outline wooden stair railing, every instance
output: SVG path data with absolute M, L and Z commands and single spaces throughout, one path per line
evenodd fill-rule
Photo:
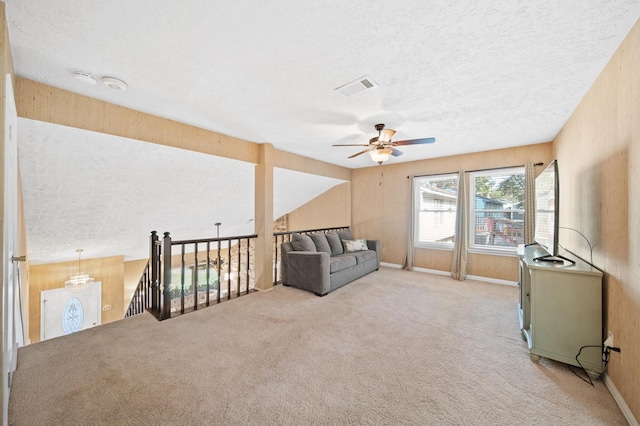
M 150 258 L 143 272 L 125 315 L 127 317 L 148 311 L 160 321 L 252 292 L 255 284 L 253 274 L 253 255 L 256 235 L 239 236 L 177 241 L 172 241 L 169 231 L 165 233 L 161 240 L 156 231 L 152 231 L 150 238 Z M 280 246 L 283 242 L 290 241 L 293 234 L 307 234 L 347 229 L 348 226 L 294 231 L 278 232 L 273 234 L 273 285 L 280 284 Z

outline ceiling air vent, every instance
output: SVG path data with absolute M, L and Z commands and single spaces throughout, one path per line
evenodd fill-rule
M 379 86 L 370 77 L 366 76 L 334 89 L 347 97 L 365 90 L 374 88 Z

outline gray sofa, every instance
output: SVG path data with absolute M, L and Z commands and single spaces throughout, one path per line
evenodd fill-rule
M 350 230 L 346 229 L 341 231 L 320 232 L 306 235 L 294 234 L 290 242 L 281 243 L 281 275 L 283 285 L 297 287 L 314 293 L 319 296 L 323 296 L 330 292 L 350 282 L 378 269 L 380 264 L 380 244 L 378 240 L 355 240 Z

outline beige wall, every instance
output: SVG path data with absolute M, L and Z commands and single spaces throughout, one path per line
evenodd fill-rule
M 102 282 L 102 306 L 111 304 L 112 310 L 102 311 L 102 324 L 112 322 L 123 318 L 123 304 L 124 256 L 112 256 L 103 258 L 89 259 L 82 259 L 82 270 L 96 280 Z M 64 287 L 64 283 L 69 277 L 78 272 L 78 260 L 74 261 L 37 265 L 32 265 L 29 270 L 30 278 L 29 320 L 30 319 L 29 336 L 31 344 L 40 341 L 40 296 L 41 291 Z
M 350 226 L 351 214 L 351 184 L 347 182 L 334 187 L 292 212 L 288 216 L 288 230 L 293 231 L 326 228 L 346 226 Z
M 389 164 L 354 170 L 352 174 L 352 228 L 357 236 L 381 240 L 382 261 L 400 265 L 404 264 L 409 228 L 411 199 L 409 175 L 425 175 L 456 172 L 462 169 L 469 171 L 479 169 L 496 168 L 522 165 L 527 162 L 542 162 L 547 163 L 552 159 L 551 142 L 520 147 L 397 164 Z M 517 257 L 469 254 L 468 274 L 503 280 L 518 281 Z M 451 251 L 415 249 L 415 267 L 444 271 L 451 271 Z
M 604 315 L 605 327 L 614 334 L 614 344 L 622 349 L 620 354 L 612 353 L 607 373 L 637 419 L 640 419 L 640 264 L 640 211 L 638 207 L 640 198 L 640 24 L 638 21 L 597 79 L 554 142 L 555 155 L 558 159 L 560 186 L 560 225 L 573 228 L 585 234 L 593 246 L 593 263 L 604 271 Z M 559 243 L 588 260 L 590 256 L 588 246 L 576 232 L 561 229 Z

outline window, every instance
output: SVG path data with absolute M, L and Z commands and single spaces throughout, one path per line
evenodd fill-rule
M 440 175 L 416 177 L 414 181 L 415 210 L 415 246 L 437 248 L 452 248 L 455 230 L 458 179 L 456 173 L 447 175 Z
M 470 190 L 469 217 L 471 221 L 469 228 L 469 248 L 482 251 L 498 252 L 502 251 L 509 252 L 514 251 L 518 244 L 522 244 L 524 240 L 524 196 L 525 190 L 524 167 L 501 169 L 470 173 Z

